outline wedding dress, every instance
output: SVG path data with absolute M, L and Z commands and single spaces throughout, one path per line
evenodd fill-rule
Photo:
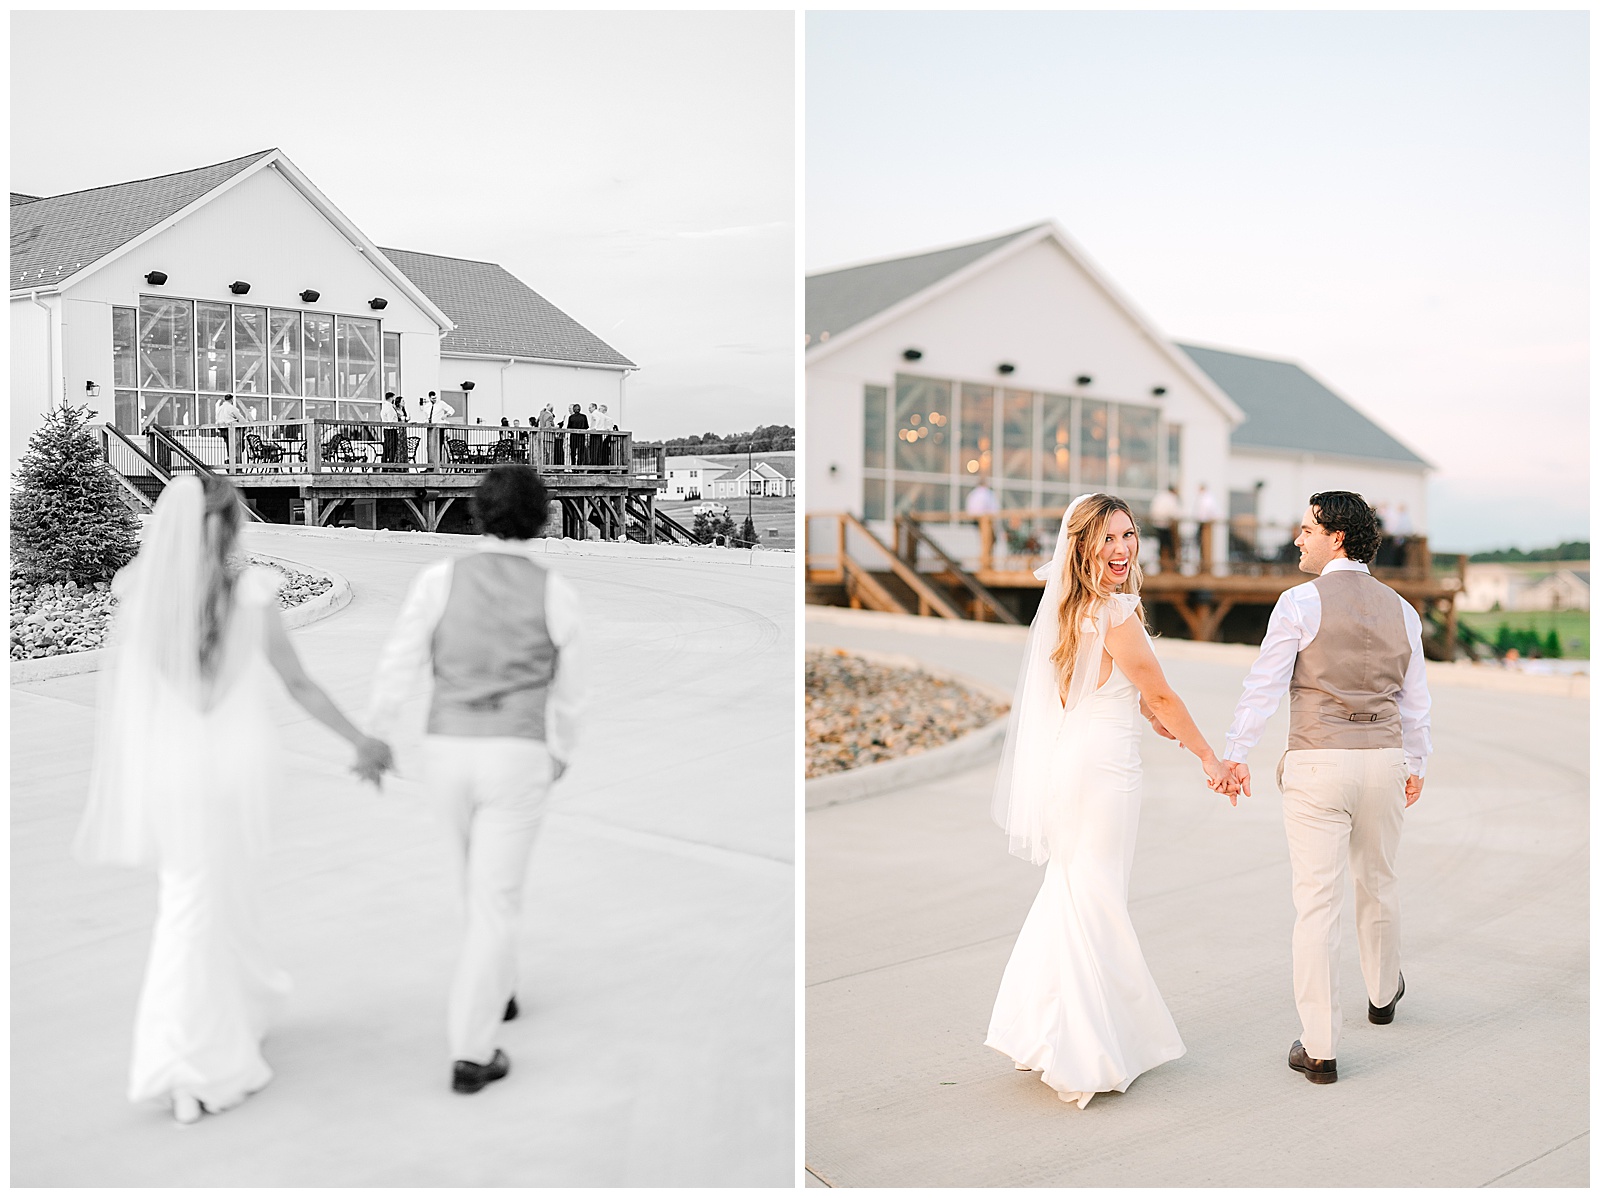
M 1137 596 L 1115 594 L 1085 629 L 1067 701 L 1063 704 L 1048 655 L 1057 638 L 1056 609 L 1066 537 L 1066 519 L 1053 568 L 1027 654 L 996 795 L 995 816 L 1011 835 L 1012 851 L 1046 867 L 1043 883 L 1024 923 L 1004 972 L 985 1043 L 1035 1072 L 1064 1099 L 1084 1108 L 1096 1092 L 1123 1091 L 1140 1074 L 1184 1054 L 1185 1048 L 1145 962 L 1128 910 L 1128 891 L 1138 824 L 1141 780 L 1139 692 L 1116 665 L 1099 687 L 1105 632 L 1135 615 Z
M 154 867 L 158 873 L 157 915 L 135 1022 L 129 1091 L 130 1101 L 194 1099 L 213 1112 L 234 1105 L 269 1082 L 273 1073 L 261 1055 L 261 1039 L 290 990 L 287 976 L 273 964 L 264 944 L 259 899 L 268 807 L 280 758 L 269 700 L 275 685 L 265 650 L 265 619 L 279 589 L 275 571 L 251 567 L 237 579 L 215 680 L 207 683 L 169 663 L 193 651 L 193 639 L 160 616 L 161 605 L 173 602 L 172 574 L 182 580 L 186 563 L 162 554 L 163 517 L 204 519 L 159 506 L 142 552 L 114 583 L 120 600 L 111 661 L 102 683 L 100 724 L 88 806 L 75 848 L 83 860 Z

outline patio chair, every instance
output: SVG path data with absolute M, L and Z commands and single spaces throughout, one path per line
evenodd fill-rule
M 248 432 L 244 434 L 245 450 L 245 459 L 247 464 L 281 463 L 283 459 L 283 451 L 280 446 L 264 442 L 259 434 Z

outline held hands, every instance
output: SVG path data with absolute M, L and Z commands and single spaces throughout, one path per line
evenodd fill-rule
M 373 783 L 378 789 L 382 789 L 382 776 L 385 771 L 392 771 L 394 767 L 392 752 L 386 742 L 370 736 L 363 736 L 357 744 L 357 759 L 351 770 L 362 780 Z
M 1218 761 L 1214 756 L 1202 761 L 1208 777 L 1208 785 L 1212 790 L 1229 797 L 1231 805 L 1237 806 L 1237 796 L 1242 791 L 1246 797 L 1251 797 L 1250 772 L 1246 764 L 1229 761 Z
M 1423 788 L 1424 778 L 1409 774 L 1405 783 L 1405 807 L 1409 808 L 1419 799 Z

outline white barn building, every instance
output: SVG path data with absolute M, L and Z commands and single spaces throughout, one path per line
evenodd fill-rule
M 1159 489 L 1176 485 L 1188 511 L 1203 483 L 1226 516 L 1251 512 L 1263 531 L 1296 523 L 1312 490 L 1357 489 L 1376 505 L 1406 503 L 1417 531 L 1425 530 L 1425 462 L 1296 365 L 1174 343 L 1152 325 L 1056 224 L 1045 223 L 979 242 L 810 275 L 806 288 L 807 511 L 845 510 L 877 522 L 903 511 L 959 512 L 979 478 L 988 478 L 1003 508 L 1063 508 L 1079 492 L 1110 489 L 1142 515 Z M 1212 556 L 1225 561 L 1228 526 L 1217 521 Z
M 46 411 L 62 402 L 86 403 L 102 418 L 130 431 L 152 416 L 164 424 L 210 424 L 221 394 L 232 392 L 261 419 L 376 419 L 383 392 L 394 391 L 412 403 L 434 389 L 457 410 L 453 422 L 498 424 L 502 416 L 527 422 L 548 402 L 562 415 L 574 404 L 607 403 L 618 426 L 627 429 L 624 380 L 636 366 L 497 265 L 377 247 L 278 150 L 274 149 L 198 169 L 50 197 L 11 194 L 11 466 Z

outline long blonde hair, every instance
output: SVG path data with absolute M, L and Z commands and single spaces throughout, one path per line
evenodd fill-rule
M 205 500 L 203 525 L 204 551 L 201 556 L 201 594 L 199 608 L 200 623 L 198 645 L 201 676 L 207 683 L 214 681 L 220 668 L 224 634 L 232 606 L 237 572 L 233 557 L 243 519 L 242 505 L 239 492 L 231 482 L 216 475 L 201 474 Z
M 1085 618 L 1095 618 L 1114 592 L 1138 595 L 1142 582 L 1137 543 L 1130 557 L 1128 577 L 1118 586 L 1112 587 L 1098 557 L 1106 526 L 1114 512 L 1124 512 L 1133 524 L 1137 542 L 1138 523 L 1127 503 L 1118 497 L 1105 494 L 1092 494 L 1070 510 L 1068 530 L 1070 545 L 1063 568 L 1059 618 L 1060 639 L 1050 658 L 1057 671 L 1060 697 L 1065 701 L 1071 682 Z M 1138 613 L 1143 620 L 1142 605 Z

